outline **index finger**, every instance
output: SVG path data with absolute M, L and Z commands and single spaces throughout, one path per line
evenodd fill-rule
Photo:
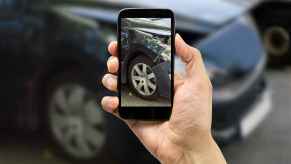
M 108 52 L 113 56 L 118 56 L 118 52 L 117 43 L 116 41 L 113 41 L 109 43 L 108 48 Z

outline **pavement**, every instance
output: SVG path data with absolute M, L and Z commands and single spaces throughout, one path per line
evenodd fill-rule
M 245 140 L 231 144 L 222 148 L 226 158 L 229 164 L 284 164 L 291 163 L 291 88 L 291 68 L 283 70 L 273 70 L 267 72 L 267 77 L 270 85 L 273 91 L 273 110 L 263 123 Z M 44 140 L 26 137 L 26 139 L 21 136 L 12 136 L 0 134 L 0 163 L 7 164 L 40 164 L 38 163 L 47 164 L 68 164 L 68 162 L 55 156 L 48 149 Z M 101 163 L 99 161 L 95 163 Z
M 26 135 L 22 136 L 18 134 L 13 134 L 9 133 L 11 134 L 1 134 L 0 137 L 0 163 L 3 164 L 58 164 L 68 164 L 70 163 L 55 156 L 54 156 L 52 152 L 50 152 L 46 145 L 46 141 L 43 140 L 35 136 L 30 138 Z
M 291 68 L 285 69 L 287 70 L 269 71 L 267 73 L 267 77 L 273 93 L 273 110 L 257 129 L 246 139 L 240 142 L 235 143 L 227 146 L 223 148 L 224 155 L 230 164 L 284 164 L 291 163 Z
M 163 98 L 156 98 L 152 100 L 149 100 L 143 99 L 139 97 L 133 93 L 125 86 L 124 86 L 121 93 L 122 97 L 121 98 L 122 106 L 143 107 L 142 106 L 148 107 L 147 106 L 155 107 L 158 106 L 169 106 L 170 104 L 170 103 L 167 99 Z

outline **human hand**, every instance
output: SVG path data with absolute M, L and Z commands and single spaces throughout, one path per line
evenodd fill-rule
M 169 120 L 164 122 L 154 121 L 125 120 L 120 117 L 118 113 L 118 107 L 119 101 L 118 97 L 111 97 L 107 96 L 102 99 L 102 105 L 105 111 L 113 114 L 125 122 L 143 144 L 160 162 L 169 164 L 172 163 L 208 163 L 214 163 L 218 164 L 222 163 L 226 163 L 222 154 L 212 137 L 211 132 L 212 110 L 212 85 L 207 75 L 203 61 L 200 52 L 196 49 L 187 45 L 178 34 L 175 39 L 176 53 L 186 65 L 186 72 L 185 76 L 175 74 L 174 79 L 174 102 L 171 116 Z M 112 55 L 108 60 L 107 64 L 109 73 L 104 76 L 102 82 L 105 87 L 111 91 L 117 91 L 117 76 L 115 75 L 118 71 L 119 65 L 117 47 L 117 43 L 112 41 L 108 47 L 109 52 Z

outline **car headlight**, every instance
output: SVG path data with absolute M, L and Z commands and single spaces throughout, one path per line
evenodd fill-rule
M 253 72 L 249 74 L 246 74 L 242 72 L 230 72 L 222 69 L 213 65 L 205 63 L 208 75 L 212 83 L 213 87 L 213 98 L 214 102 L 224 102 L 232 100 L 239 96 L 254 83 L 254 81 L 260 72 L 262 66 L 264 66 L 264 61 L 260 61 L 263 62 L 257 66 L 256 70 L 259 70 Z

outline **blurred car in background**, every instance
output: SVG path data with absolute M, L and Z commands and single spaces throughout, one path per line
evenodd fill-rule
M 206 64 L 207 70 L 214 86 L 214 133 L 217 139 L 223 143 L 231 141 L 233 139 L 248 136 L 253 129 L 258 125 L 270 110 L 271 106 L 270 93 L 264 78 L 264 73 L 266 61 L 266 54 L 261 37 L 253 17 L 250 12 L 253 6 L 258 4 L 255 1 L 246 3 L 239 3 L 235 1 L 230 1 L 212 0 L 200 2 L 195 2 L 183 1 L 175 2 L 161 1 L 156 5 L 154 1 L 144 0 L 137 1 L 125 0 L 114 2 L 105 0 L 92 3 L 88 2 L 86 6 L 74 6 L 74 2 L 65 7 L 76 15 L 90 19 L 95 19 L 101 29 L 107 29 L 102 33 L 107 35 L 108 40 L 114 40 L 115 25 L 117 16 L 119 10 L 126 7 L 151 7 L 170 8 L 175 12 L 176 18 L 176 31 L 190 44 L 199 48 L 202 52 L 204 60 Z M 183 70 L 183 64 L 177 59 L 176 70 Z
M 45 1 L 5 0 L 0 0 L 0 51 L 1 57 L 0 61 L 1 71 L 0 89 L 1 91 L 1 115 L 0 124 L 1 128 L 12 128 L 23 129 L 31 132 L 40 131 L 47 135 L 52 142 L 51 147 L 57 153 L 77 161 L 81 159 L 86 160 L 92 160 L 97 158 L 106 141 L 106 130 L 104 117 L 100 105 L 100 101 L 101 93 L 105 93 L 101 86 L 101 76 L 105 73 L 107 56 L 105 39 L 102 38 L 95 22 L 75 16 L 57 6 L 51 6 Z
M 252 7 L 250 12 L 254 19 L 257 25 L 259 30 L 265 47 L 268 54 L 269 62 L 268 62 L 270 66 L 275 66 L 279 67 L 291 64 L 291 25 L 288 20 L 291 18 L 291 0 L 265 0 L 263 1 L 258 1 L 257 5 L 253 6 Z
M 151 155 L 143 153 L 138 141 L 133 139 L 133 135 L 128 133 L 123 125 L 101 112 L 100 100 L 103 95 L 109 94 L 100 83 L 102 77 L 106 70 L 106 61 L 108 57 L 106 46 L 109 41 L 116 40 L 116 23 L 119 10 L 126 7 L 150 7 L 171 8 L 176 14 L 176 24 L 177 32 L 181 34 L 187 43 L 197 47 L 201 50 L 210 77 L 214 87 L 213 133 L 220 143 L 228 143 L 248 136 L 259 124 L 271 109 L 271 95 L 264 76 L 264 72 L 267 58 L 263 43 L 269 42 L 263 29 L 269 29 L 281 23 L 266 23 L 269 19 L 263 19 L 262 12 L 270 10 L 270 6 L 286 7 L 285 2 L 277 1 L 269 2 L 224 0 L 190 1 L 186 0 L 174 1 L 161 0 L 158 4 L 152 0 L 142 0 L 138 1 L 126 0 L 115 1 L 105 0 L 100 1 L 70 0 L 30 1 L 0 0 L 0 18 L 1 86 L 1 127 L 6 128 L 21 128 L 29 131 L 44 130 L 52 142 L 52 149 L 64 156 L 77 161 L 86 162 L 99 159 L 110 150 L 115 158 L 124 163 L 137 163 L 141 158 L 145 161 Z M 176 57 L 176 71 L 182 71 L 185 65 Z M 277 60 L 270 58 L 272 62 Z M 131 155 L 131 159 L 125 157 Z M 283 55 L 286 59 L 288 55 Z

